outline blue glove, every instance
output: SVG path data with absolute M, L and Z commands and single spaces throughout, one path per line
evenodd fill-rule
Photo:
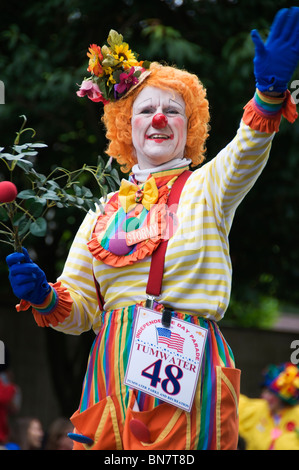
M 51 290 L 51 286 L 47 282 L 45 274 L 30 258 L 27 250 L 23 247 L 23 253 L 16 252 L 7 256 L 6 261 L 9 268 L 9 279 L 14 293 L 18 298 L 23 299 L 35 305 L 39 305 L 43 303 L 45 299 Z
M 282 93 L 287 90 L 288 84 L 297 66 L 299 59 L 299 7 L 292 7 L 292 8 L 280 10 L 276 15 L 266 42 L 263 42 L 257 30 L 252 30 L 251 35 L 255 47 L 254 68 L 254 73 L 256 80 L 256 86 L 261 92 L 270 91 Z

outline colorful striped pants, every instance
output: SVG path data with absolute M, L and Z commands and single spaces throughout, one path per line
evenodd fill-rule
M 101 330 L 95 340 L 90 353 L 79 409 L 71 417 L 75 433 L 82 434 L 93 440 L 89 444 L 74 442 L 74 450 L 84 449 L 135 450 L 212 450 L 236 449 L 238 438 L 238 406 L 240 371 L 235 368 L 233 355 L 215 322 L 194 316 L 173 312 L 174 317 L 206 328 L 208 332 L 204 355 L 192 409 L 190 413 L 164 402 L 142 392 L 132 390 L 123 383 L 132 340 L 133 324 L 136 305 L 103 313 L 103 322 Z M 148 428 L 151 437 L 150 442 L 144 442 L 131 432 L 130 423 L 131 419 L 138 419 Z M 155 310 L 161 311 L 162 306 L 155 303 Z M 138 405 L 138 411 L 134 410 L 136 401 Z

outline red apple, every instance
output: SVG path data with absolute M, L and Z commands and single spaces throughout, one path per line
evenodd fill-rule
M 0 203 L 6 203 L 14 201 L 16 197 L 18 192 L 16 187 L 15 184 L 9 181 L 4 181 L 0 182 Z

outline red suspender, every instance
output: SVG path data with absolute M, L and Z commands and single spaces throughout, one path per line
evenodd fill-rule
M 157 297 L 159 296 L 161 292 L 164 267 L 165 256 L 168 240 L 163 240 L 160 244 L 157 249 L 153 252 L 148 281 L 146 292 L 148 296 Z M 179 201 L 182 190 L 187 180 L 192 172 L 187 170 L 181 174 L 174 183 L 171 190 L 167 203 L 168 207 L 175 204 L 175 209 Z

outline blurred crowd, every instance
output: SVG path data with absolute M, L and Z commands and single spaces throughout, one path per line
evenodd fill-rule
M 66 435 L 74 429 L 68 418 L 60 417 L 53 421 L 47 430 L 44 429 L 40 420 L 35 417 L 21 417 L 14 420 L 9 433 L 7 440 L 0 445 L 0 450 L 72 450 L 73 444 L 72 440 Z
M 250 398 L 244 395 L 240 395 L 239 408 L 239 441 L 238 450 L 299 450 L 299 368 L 291 363 L 285 363 L 278 365 L 268 365 L 262 373 L 261 384 L 261 395 L 257 398 Z M 59 417 L 52 422 L 48 428 L 44 429 L 41 420 L 36 417 L 21 417 L 21 394 L 19 388 L 14 382 L 10 366 L 9 356 L 7 351 L 5 364 L 0 364 L 0 450 L 72 450 L 73 442 L 67 435 L 73 431 L 73 426 L 69 419 L 64 417 Z
M 53 421 L 47 429 L 44 429 L 41 420 L 37 417 L 25 417 L 21 416 L 21 406 L 22 402 L 20 389 L 14 380 L 13 373 L 10 364 L 9 350 L 5 349 L 5 364 L 0 364 L 0 450 L 71 450 L 74 442 L 66 435 L 73 430 L 73 426 L 68 418 L 64 417 L 59 417 Z

